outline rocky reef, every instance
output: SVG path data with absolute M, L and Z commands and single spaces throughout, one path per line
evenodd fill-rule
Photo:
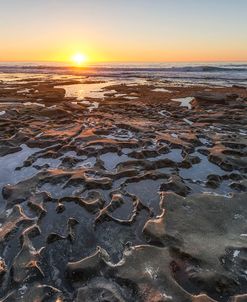
M 102 97 L 89 96 L 82 99 L 66 95 L 65 85 L 105 83 L 96 79 L 34 79 L 21 82 L 0 83 L 0 187 L 1 191 L 0 202 L 0 298 L 3 302 L 20 301 L 151 302 L 171 301 L 176 302 L 242 302 L 247 300 L 247 89 L 240 87 L 177 86 L 170 83 L 151 80 L 144 83 L 114 83 L 101 86 Z

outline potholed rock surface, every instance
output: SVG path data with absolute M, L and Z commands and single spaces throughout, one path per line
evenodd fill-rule
M 238 302 L 247 301 L 247 125 L 247 90 L 238 87 L 220 88 L 211 87 L 210 95 L 203 86 L 176 87 L 168 82 L 160 88 L 154 80 L 144 84 L 105 83 L 96 79 L 48 80 L 33 79 L 26 83 L 0 83 L 0 121 L 0 210 L 0 301 L 19 301 L 152 302 L 170 301 L 179 302 Z M 100 90 L 95 95 L 78 100 L 78 94 L 66 96 L 66 85 L 83 85 L 100 84 Z M 192 98 L 191 107 L 183 106 L 172 99 Z

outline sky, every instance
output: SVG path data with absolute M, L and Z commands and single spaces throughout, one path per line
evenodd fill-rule
M 0 0 L 0 61 L 69 61 L 74 54 L 81 53 L 91 62 L 150 62 L 183 61 L 247 61 L 247 0 L 41 0 Z

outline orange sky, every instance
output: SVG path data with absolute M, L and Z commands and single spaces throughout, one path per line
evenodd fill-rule
M 11 0 L 1 4 L 0 17 L 0 61 L 69 61 L 74 53 L 82 53 L 88 58 L 88 62 L 128 62 L 203 61 L 247 61 L 247 19 L 245 15 L 247 10 L 247 1 L 239 0 L 237 5 L 230 0 L 222 1 L 209 0 L 205 1 L 187 0 L 158 0 L 154 1 L 144 0 L 126 1 L 103 0 L 80 1 L 52 0 L 35 1 L 27 0 Z

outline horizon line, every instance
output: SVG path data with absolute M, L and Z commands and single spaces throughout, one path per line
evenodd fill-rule
M 133 60 L 129 61 L 90 61 L 85 63 L 84 65 L 86 66 L 92 64 L 106 64 L 113 63 L 111 64 L 118 63 L 140 63 L 144 64 L 167 63 L 218 63 L 227 63 L 232 62 L 247 63 L 247 59 L 239 60 L 220 60 L 214 59 L 216 60 L 174 60 L 168 61 L 170 60 L 164 61 L 136 61 Z M 1 60 L 0 58 L 0 63 L 56 63 L 71 64 L 71 62 L 70 61 L 52 60 L 29 60 L 31 61 L 25 60 Z

